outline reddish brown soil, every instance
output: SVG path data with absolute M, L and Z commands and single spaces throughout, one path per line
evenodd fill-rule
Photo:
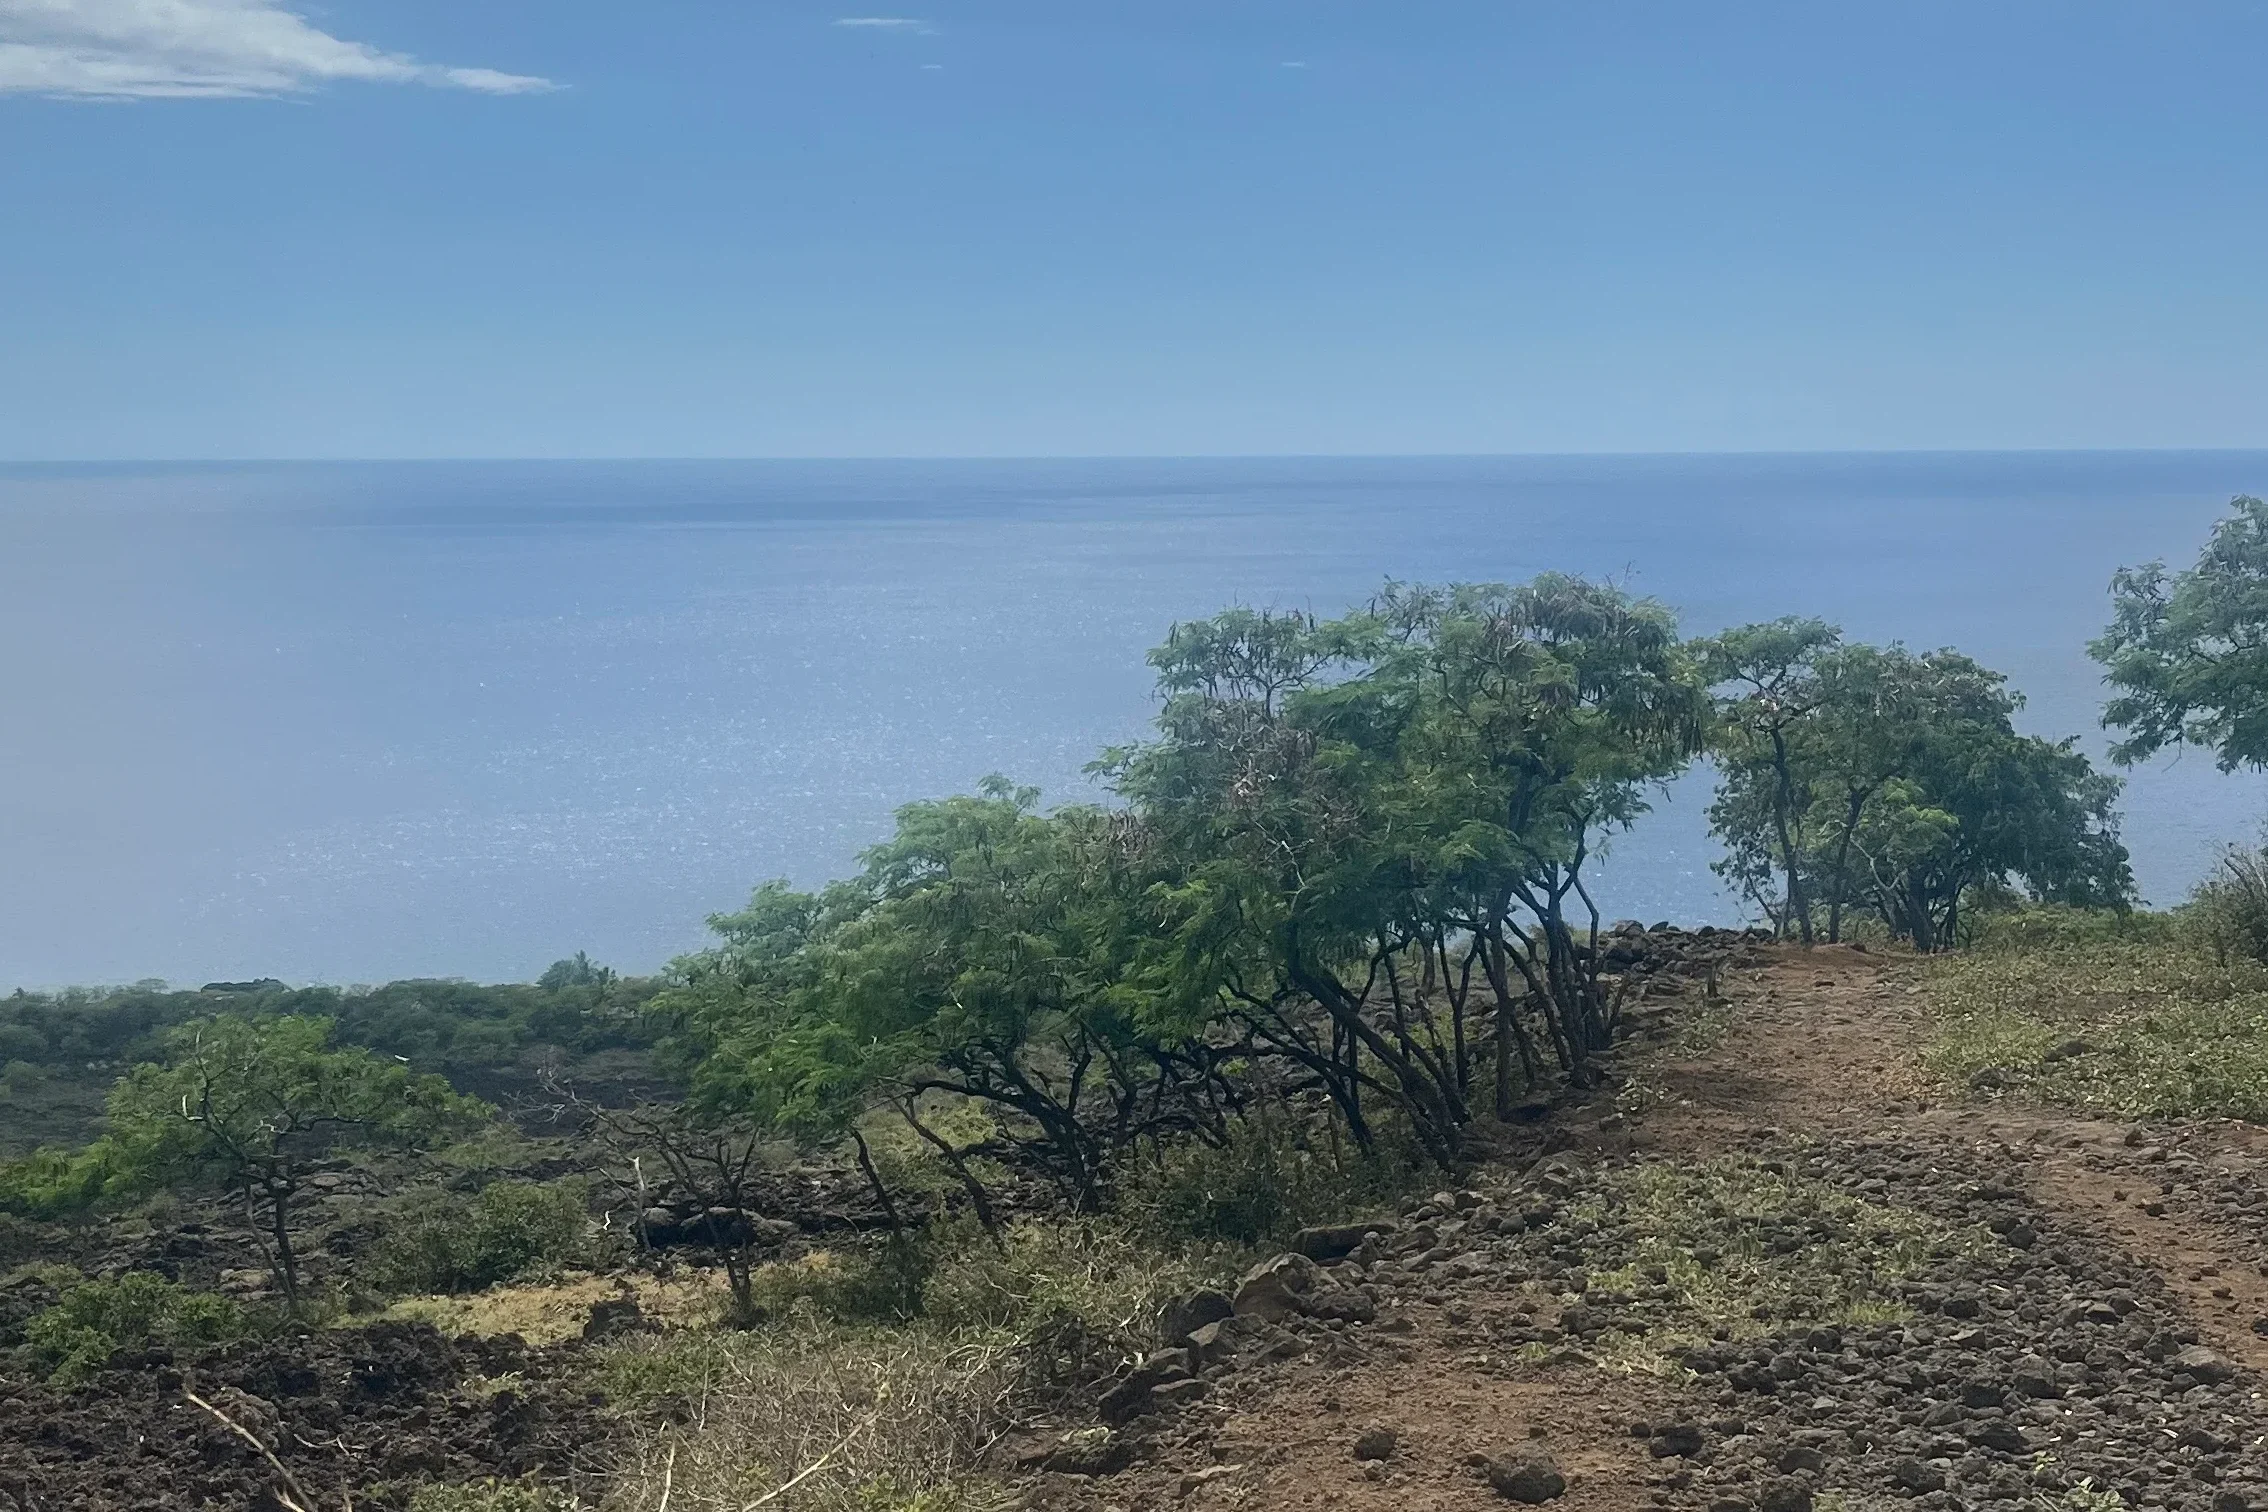
M 1785 1139 L 1941 1150 L 1947 1171 L 2017 1171 L 2009 1198 L 2026 1204 L 2080 1285 L 2120 1286 L 2242 1367 L 2268 1367 L 2268 1237 L 2268 1207 L 2252 1195 L 2268 1142 L 2259 1131 L 2216 1123 L 2135 1129 L 2113 1122 L 1973 1099 L 1941 1101 L 1916 1068 L 1921 1004 L 1911 961 L 1839 947 L 1773 949 L 1767 967 L 1728 978 L 1734 1025 L 1715 1047 L 1687 1062 L 1629 1060 L 1622 1070 L 1650 1092 L 1645 1108 L 1626 1124 L 1612 1117 L 1612 1090 L 1558 1118 L 1557 1145 L 1673 1161 Z M 1474 1512 L 1511 1506 L 1468 1461 L 1541 1447 L 1568 1476 L 1567 1512 L 1724 1505 L 1721 1490 L 1667 1473 L 1631 1425 L 1678 1416 L 1705 1421 L 1733 1398 L 1653 1377 L 1616 1374 L 1586 1363 L 1527 1365 L 1489 1353 L 1484 1340 L 1416 1308 L 1403 1335 L 1376 1328 L 1345 1336 L 1339 1346 L 1263 1366 L 1147 1429 L 1145 1457 L 1116 1476 L 1038 1476 L 1024 1487 L 1031 1506 L 1068 1509 L 1211 1508 Z M 2129 1494 L 2151 1506 L 2262 1507 L 2256 1466 L 2207 1467 Z M 2215 1399 L 2233 1443 L 2258 1443 L 2267 1424 L 2248 1370 Z M 1356 1435 L 1375 1424 L 1396 1429 L 1400 1442 L 1389 1460 L 1365 1465 L 1350 1452 Z M 1863 1504 L 1962 1507 L 1956 1488 L 1928 1495 L 1866 1490 Z M 2192 1411 L 2207 1393 L 2177 1383 L 2158 1399 Z

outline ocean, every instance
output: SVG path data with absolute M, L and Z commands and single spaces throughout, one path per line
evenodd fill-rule
M 1074 461 L 0 465 L 0 986 L 257 977 L 351 983 L 422 974 L 523 980 L 578 948 L 625 971 L 648 971 L 704 940 L 703 920 L 774 875 L 811 885 L 848 871 L 902 802 L 960 791 L 996 770 L 1063 800 L 1094 796 L 1081 770 L 1100 746 L 1139 737 L 1154 709 L 1144 654 L 1174 621 L 1239 603 L 1341 611 L 1389 579 L 1513 580 L 1550 568 L 1607 576 L 1672 605 L 1689 633 L 1788 613 L 1828 616 L 1855 638 L 1958 647 L 2007 672 L 2028 698 L 2024 727 L 2101 746 L 2099 677 L 2083 646 L 2103 625 L 2111 571 L 2155 556 L 2186 564 L 2233 493 L 2268 491 L 2268 452 Z M 2131 773 L 2124 830 L 2146 895 L 2176 902 L 2228 841 L 2255 838 L 2268 811 L 2268 785 L 2194 752 Z M 1742 913 L 1710 873 L 1706 771 L 1676 783 L 1606 860 L 1600 902 L 1613 916 L 1731 923 Z

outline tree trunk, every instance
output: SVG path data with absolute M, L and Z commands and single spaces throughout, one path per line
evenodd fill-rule
M 861 1133 L 855 1127 L 850 1131 L 859 1164 L 892 1232 L 902 1232 L 904 1225 L 893 1198 L 873 1162 L 869 1148 Z
M 288 1207 L 291 1185 L 271 1180 L 268 1184 L 268 1195 L 271 1206 L 271 1231 L 274 1247 L 276 1274 L 282 1285 L 287 1306 L 296 1311 L 300 1301 L 296 1257 L 291 1246 L 288 1222 Z
M 1792 834 L 1793 785 L 1783 731 L 1775 729 L 1772 733 L 1776 779 L 1774 799 L 1774 819 L 1787 881 L 1787 911 L 1796 919 L 1802 944 L 1807 947 L 1814 943 L 1809 904 L 1802 885 L 1800 861 Z
M 937 1150 L 964 1187 L 981 1224 L 997 1244 L 1001 1241 L 1001 1227 L 987 1191 L 973 1175 L 960 1151 L 920 1121 L 911 1097 L 900 1103 L 900 1112 L 914 1132 Z

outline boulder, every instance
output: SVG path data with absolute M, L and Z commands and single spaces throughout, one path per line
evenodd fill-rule
M 2193 1345 L 2180 1350 L 2173 1358 L 2172 1363 L 2177 1370 L 2204 1384 L 2217 1384 L 2232 1378 L 2237 1368 L 2228 1360 L 2214 1351 L 2201 1345 Z
M 1370 1220 L 1365 1222 L 1311 1226 L 1299 1230 L 1292 1238 L 1293 1251 L 1314 1261 L 1329 1262 L 1344 1258 L 1357 1249 L 1367 1234 L 1374 1232 L 1385 1234 L 1393 1232 L 1395 1225 L 1389 1220 Z
M 1258 1317 L 1269 1322 L 1280 1322 L 1303 1311 L 1302 1299 L 1315 1289 L 1319 1272 L 1314 1262 L 1303 1255 L 1284 1253 L 1253 1267 L 1241 1279 L 1231 1304 L 1236 1315 Z
M 1813 1497 L 1809 1488 L 1799 1481 L 1784 1479 L 1768 1482 L 1764 1487 L 1758 1501 L 1759 1512 L 1813 1512 Z
M 1161 1320 L 1161 1333 L 1168 1344 L 1183 1344 L 1201 1328 L 1229 1318 L 1236 1312 L 1232 1299 L 1218 1290 L 1201 1289 L 1170 1302 L 1164 1310 Z

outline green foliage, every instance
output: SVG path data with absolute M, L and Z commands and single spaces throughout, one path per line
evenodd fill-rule
M 248 1212 L 256 1201 L 267 1203 L 269 1216 L 262 1240 L 270 1245 L 272 1268 L 289 1301 L 299 1298 L 288 1211 L 310 1157 L 345 1146 L 413 1146 L 477 1124 L 490 1112 L 486 1105 L 454 1094 L 440 1076 L 422 1075 L 362 1048 L 332 1049 L 329 1020 L 291 1016 L 262 1020 L 222 1014 L 172 1032 L 164 1062 L 139 1065 L 113 1089 L 107 1105 L 118 1181 L 158 1182 L 206 1178 L 242 1195 Z
M 500 1065 L 541 1044 L 580 1053 L 648 1043 L 642 1010 L 658 985 L 650 980 L 624 979 L 580 954 L 550 967 L 540 984 L 488 986 L 453 980 L 404 980 L 373 988 L 291 987 L 271 979 L 241 984 L 216 984 L 199 991 L 167 991 L 161 983 L 114 989 L 74 989 L 49 995 L 19 991 L 0 1000 L 0 1060 L 75 1071 L 155 1059 L 168 1032 L 222 1010 L 247 1017 L 310 1016 L 333 1020 L 338 1041 L 406 1059 L 419 1069 L 456 1075 Z
M 2122 765 L 2140 761 L 2169 746 L 2187 744 L 2212 748 L 2222 769 L 2268 766 L 2268 501 L 2239 495 L 2190 570 L 2170 574 L 2162 561 L 2120 570 L 2113 578 L 2113 622 L 2089 649 L 2118 693 L 2105 707 L 2104 724 L 2129 732 L 2111 753 Z
M 2119 943 L 2161 944 L 2173 942 L 2184 933 L 2185 919 L 2172 914 L 2135 909 L 2090 908 L 2054 903 L 2018 902 L 2012 906 L 1981 908 L 1971 913 L 1965 948 L 1980 951 L 2036 951 L 2058 947 L 2100 945 Z
M 1168 1297 L 1227 1279 L 1226 1265 L 1208 1265 L 1201 1250 L 1166 1251 L 1140 1241 L 1113 1222 L 1090 1221 L 1022 1223 L 1010 1226 L 995 1245 L 966 1230 L 938 1242 L 923 1292 L 925 1316 L 937 1327 L 1031 1337 L 1073 1320 L 1085 1337 L 1120 1341 L 1128 1351 L 1153 1346 L 1153 1322 Z
M 390 1217 L 372 1259 L 372 1280 L 392 1291 L 422 1293 L 471 1291 L 538 1271 L 578 1263 L 590 1253 L 587 1191 L 581 1182 L 540 1183 L 501 1181 L 489 1184 L 468 1200 L 452 1192 L 422 1192 Z
M 965 1226 L 945 1223 L 926 1231 L 895 1234 L 874 1248 L 826 1254 L 807 1260 L 760 1267 L 751 1279 L 750 1298 L 758 1315 L 770 1318 L 812 1317 L 836 1323 L 903 1323 L 922 1315 L 928 1280 L 942 1247 L 970 1242 Z
M 2268 965 L 2268 848 L 2232 848 L 2223 855 L 2218 871 L 2199 884 L 2181 913 L 2191 932 L 2223 964 L 2239 959 Z
M 82 1213 L 123 1184 L 119 1147 L 106 1137 L 77 1152 L 51 1146 L 42 1147 L 17 1160 L 0 1162 L 0 1211 L 28 1218 L 51 1221 Z
M 1964 954 L 1934 964 L 1923 983 L 1932 1020 L 1927 1068 L 1950 1084 L 2134 1117 L 2232 1117 L 2255 1121 L 2268 1119 L 2268 968 L 2241 958 L 2218 963 L 2208 951 L 2185 941 L 2077 945 Z
M 188 1290 L 152 1273 L 130 1272 L 114 1280 L 89 1280 L 65 1290 L 56 1303 L 34 1316 L 26 1327 L 27 1349 L 53 1381 L 68 1385 L 91 1375 L 120 1350 L 153 1346 L 178 1347 L 206 1345 L 243 1336 L 248 1322 L 241 1308 L 225 1297 Z
M 668 1060 L 689 1075 L 696 1107 L 746 1112 L 807 1147 L 841 1139 L 879 1106 L 893 1106 L 940 1155 L 988 1223 L 992 1219 L 972 1164 L 924 1122 L 944 1098 L 983 1105 L 1008 1143 L 1080 1212 L 1103 1211 L 1130 1150 L 1197 1130 L 1222 1143 L 1244 1080 L 1269 1089 L 1281 1077 L 1320 1088 L 1349 1139 L 1369 1152 L 1391 1126 L 1440 1164 L 1453 1161 L 1475 1085 L 1494 1092 L 1500 1117 L 1549 1064 L 1578 1079 L 1611 1030 L 1585 866 L 1604 841 L 1644 811 L 1648 786 L 1674 775 L 1700 746 L 1706 710 L 1700 683 L 1661 606 L 1572 578 L 1548 574 L 1526 585 L 1390 586 L 1367 609 L 1334 621 L 1238 609 L 1175 629 L 1151 657 L 1164 698 L 1156 739 L 1098 762 L 1126 806 L 1038 811 L 1035 793 L 992 778 L 974 795 L 908 806 L 855 878 L 811 895 L 768 884 L 742 913 L 712 919 L 719 946 L 679 962 L 653 1008 Z
M 1230 1141 L 1217 1147 L 1189 1139 L 1168 1143 L 1128 1168 L 1114 1207 L 1115 1214 L 1146 1241 L 1168 1247 L 1221 1243 L 1249 1246 L 1286 1242 L 1301 1226 L 1344 1220 L 1364 1211 L 1389 1208 L 1426 1176 L 1413 1152 L 1363 1151 L 1295 1137 L 1291 1126 L 1271 1122 L 1237 1127 Z
M 1818 621 L 1785 621 L 1731 630 L 1705 644 L 1704 660 L 1721 687 L 1716 752 L 1723 779 L 1709 816 L 1728 853 L 1715 869 L 1759 904 L 1783 932 L 1841 938 L 1851 915 L 1862 910 L 1923 950 L 1950 948 L 1963 937 L 1963 907 L 2020 888 L 2033 901 L 2116 910 L 2132 902 L 2132 878 L 2113 808 L 2119 783 L 2095 771 L 2074 744 L 2018 734 L 2011 719 L 2022 704 L 2000 675 L 1955 652 L 1844 644 Z

